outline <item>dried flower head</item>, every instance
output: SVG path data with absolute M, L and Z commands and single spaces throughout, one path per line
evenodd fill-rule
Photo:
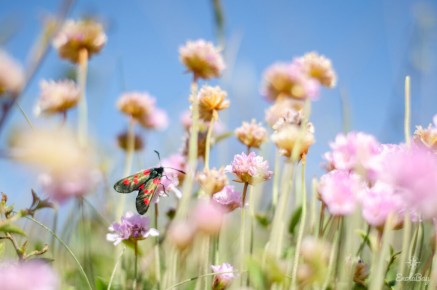
M 250 148 L 259 148 L 267 139 L 267 131 L 261 124 L 256 122 L 253 118 L 250 123 L 246 122 L 243 122 L 242 126 L 236 129 L 235 133 L 239 141 L 245 145 Z
M 142 93 L 138 92 L 127 92 L 120 96 L 119 101 L 118 99 L 117 105 L 118 109 L 123 113 L 130 116 L 135 119 L 140 120 L 146 116 L 148 116 L 155 106 L 155 102 L 156 102 L 155 98 L 146 92 Z
M 322 200 L 326 205 L 331 214 L 337 216 L 342 216 L 352 214 L 357 206 L 358 197 L 366 188 L 365 184 L 358 175 L 344 170 L 334 170 L 322 176 L 318 187 L 318 191 Z
M 295 113 L 300 112 L 303 108 L 304 103 L 302 100 L 298 100 L 287 98 L 283 98 L 275 101 L 273 105 L 266 110 L 265 115 L 265 120 L 272 128 L 276 122 L 290 113 Z
M 27 262 L 20 263 L 12 262 L 2 262 L 0 265 L 0 273 L 1 289 L 6 290 L 55 290 L 60 289 L 59 279 L 51 267 L 45 263 L 34 261 Z
M 337 79 L 336 74 L 329 59 L 322 55 L 320 55 L 315 52 L 310 52 L 301 57 L 294 60 L 294 62 L 298 64 L 302 67 L 303 71 L 307 73 L 311 77 L 318 80 L 322 85 L 331 88 L 335 87 Z
M 222 190 L 228 182 L 223 166 L 222 168 L 218 169 L 212 168 L 214 169 L 207 169 L 205 170 L 197 176 L 200 186 L 205 192 L 206 194 L 211 195 Z
M 236 191 L 234 186 L 227 185 L 220 191 L 214 194 L 212 198 L 213 202 L 217 203 L 225 208 L 227 212 L 231 212 L 237 208 L 241 207 L 242 203 L 242 196 L 241 192 Z
M 423 128 L 422 126 L 418 126 L 416 127 L 416 131 L 414 133 L 414 140 L 416 144 L 421 144 L 429 148 L 436 153 L 437 153 L 437 115 L 435 115 L 433 119 L 433 124 L 429 124 L 427 128 Z
M 233 274 L 234 269 L 233 266 L 228 263 L 224 263 L 221 265 L 211 265 L 211 268 L 215 274 L 216 273 L 218 274 L 214 276 L 212 288 L 214 290 L 224 290 L 231 286 L 232 282 L 235 277 L 234 272 Z
M 109 227 L 110 233 L 107 234 L 106 239 L 111 242 L 117 245 L 124 240 L 130 240 L 135 241 L 145 239 L 150 236 L 158 236 L 159 232 L 155 229 L 149 227 L 150 221 L 147 216 L 142 216 L 138 214 L 130 212 L 126 212 L 126 213 L 121 219 L 120 223 L 115 222 Z
M 356 264 L 353 279 L 354 282 L 361 285 L 365 287 L 366 284 L 365 281 L 369 276 L 370 272 L 369 266 L 362 260 L 360 258 Z
M 319 90 L 319 83 L 304 72 L 300 66 L 290 63 L 276 63 L 267 69 L 264 74 L 264 84 L 262 90 L 262 94 L 272 101 L 274 101 L 280 98 L 288 97 L 301 100 L 309 98 L 313 99 L 317 97 Z
M 199 105 L 199 118 L 205 121 L 210 121 L 211 119 L 218 120 L 218 111 L 228 108 L 230 104 L 230 101 L 226 99 L 227 93 L 217 86 L 213 87 L 206 85 L 201 88 L 198 95 Z
M 183 46 L 179 48 L 180 60 L 186 67 L 188 71 L 192 72 L 195 78 L 210 79 L 210 78 L 219 77 L 224 69 L 225 69 L 225 65 L 222 57 L 219 51 L 212 43 L 202 40 L 198 40 L 196 41 L 189 41 Z
M 117 143 L 120 148 L 126 151 L 128 150 L 128 146 L 129 142 L 128 137 L 129 139 L 128 132 L 123 132 L 117 136 Z M 144 142 L 142 137 L 138 134 L 135 134 L 134 137 L 134 151 L 138 151 L 142 150 L 144 146 Z
M 315 142 L 314 133 L 314 128 L 312 123 L 308 122 L 304 125 L 302 125 L 303 119 L 300 113 L 290 111 L 273 126 L 274 132 L 271 137 L 272 140 L 278 148 L 281 154 L 289 158 L 297 155 L 299 159 L 308 152 L 310 146 Z
M 232 172 L 238 179 L 234 181 L 245 183 L 254 184 L 262 182 L 268 180 L 273 176 L 273 172 L 268 170 L 269 169 L 268 162 L 261 157 L 262 156 L 257 156 L 255 152 L 250 152 L 247 156 L 244 152 L 240 155 L 235 155 L 231 165 L 226 166 L 225 170 L 228 172 Z
M 25 81 L 25 77 L 23 69 L 21 65 L 19 64 L 4 51 L 0 48 L 0 96 L 6 92 L 14 93 L 18 93 L 21 89 Z
M 69 80 L 55 81 L 48 81 L 44 80 L 40 82 L 40 98 L 36 106 L 35 111 L 35 115 L 46 114 L 50 114 L 61 113 L 65 112 L 69 109 L 77 105 L 81 95 L 80 90 L 77 85 L 73 81 Z
M 89 58 L 100 51 L 106 43 L 107 38 L 102 25 L 94 20 L 87 19 L 78 21 L 70 20 L 66 21 L 59 33 L 53 40 L 53 45 L 58 51 L 60 57 L 69 60 L 74 63 L 79 63 L 79 54 L 82 49 L 86 50 Z

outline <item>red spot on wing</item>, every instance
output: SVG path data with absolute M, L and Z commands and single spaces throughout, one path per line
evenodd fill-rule
M 138 184 L 138 179 L 135 177 L 133 181 L 134 184 Z
M 156 184 L 160 184 L 160 178 L 155 178 L 154 180 L 153 178 L 153 183 Z
M 139 187 L 140 191 L 141 190 L 144 188 L 145 184 L 141 184 Z
M 152 170 L 148 169 L 146 170 L 145 171 L 144 169 L 143 174 L 146 175 L 150 174 L 150 171 Z
M 137 179 L 138 177 L 137 173 L 136 175 L 135 173 L 134 178 Z
M 144 198 L 143 202 L 144 202 L 145 205 L 149 205 L 150 201 L 148 198 Z
M 127 179 L 124 179 L 123 182 L 124 185 L 127 185 L 131 182 Z

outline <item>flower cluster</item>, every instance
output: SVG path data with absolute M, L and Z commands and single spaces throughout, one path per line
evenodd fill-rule
M 21 89 L 24 84 L 25 78 L 24 72 L 22 66 L 13 59 L 4 51 L 0 48 L 0 97 L 4 92 L 14 93 L 18 93 Z
M 253 118 L 250 123 L 246 122 L 243 122 L 242 126 L 235 130 L 235 134 L 240 142 L 245 145 L 249 148 L 259 148 L 267 139 L 267 131 L 259 122 L 258 124 Z
M 59 289 L 60 285 L 58 277 L 51 267 L 45 263 L 33 261 L 22 263 L 16 263 L 12 262 L 4 262 L 0 263 L 0 274 L 1 288 L 5 290 L 25 290 L 29 289 L 38 290 L 55 290 Z
M 62 113 L 75 106 L 78 102 L 81 95 L 80 90 L 77 85 L 73 81 L 69 80 L 56 81 L 48 81 L 44 80 L 40 82 L 40 98 L 36 106 L 35 111 L 36 115 L 44 114 L 48 115 L 58 113 Z
M 228 108 L 230 104 L 230 101 L 226 99 L 227 93 L 217 86 L 215 87 L 207 86 L 203 86 L 200 91 L 198 95 L 199 105 L 199 118 L 205 121 L 218 120 L 218 111 Z
M 234 273 L 234 269 L 232 265 L 228 263 L 224 263 L 220 265 L 211 265 L 211 268 L 216 275 L 214 276 L 212 288 L 214 290 L 222 290 L 226 289 L 231 285 L 233 280 L 235 277 Z
M 257 156 L 255 152 L 250 152 L 247 156 L 244 152 L 240 155 L 238 154 L 234 156 L 232 163 L 225 168 L 226 171 L 234 174 L 237 178 L 235 181 L 243 183 L 256 184 L 268 180 L 273 176 L 273 172 L 269 170 L 268 162 L 264 160 L 262 156 Z
M 108 233 L 106 237 L 108 241 L 113 242 L 115 246 L 125 240 L 137 241 L 148 238 L 150 236 L 158 236 L 159 232 L 155 229 L 149 227 L 150 222 L 148 217 L 144 216 L 134 213 L 130 212 L 126 212 L 122 218 L 120 223 L 114 222 L 109 228 L 110 233 Z

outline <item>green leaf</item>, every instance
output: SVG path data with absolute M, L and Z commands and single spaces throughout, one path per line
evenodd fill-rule
M 253 285 L 254 289 L 266 289 L 268 288 L 265 280 L 265 276 L 263 272 L 262 268 L 259 262 L 252 259 L 250 260 L 249 260 L 247 264 L 248 268 L 248 272 L 250 279 L 252 285 Z
M 255 216 L 256 220 L 259 224 L 265 228 L 266 228 L 270 225 L 271 221 L 268 216 L 262 213 L 256 213 Z
M 4 254 L 5 248 L 5 244 L 4 242 L 0 242 L 0 258 L 2 258 Z
M 18 226 L 13 224 L 8 223 L 1 226 L 0 227 L 0 232 L 11 233 L 17 234 L 25 236 L 26 235 L 24 231 Z
M 101 277 L 96 277 L 96 283 L 95 281 L 96 290 L 106 290 L 108 287 L 108 282 L 103 279 L 105 278 Z
M 294 231 L 301 218 L 302 212 L 302 206 L 300 206 L 296 209 L 295 209 L 291 217 L 288 229 L 288 231 L 292 236 L 294 233 Z
M 371 246 L 369 236 L 366 231 L 360 229 L 356 230 L 356 231 L 361 238 L 362 238 L 364 243 L 370 248 L 371 248 Z

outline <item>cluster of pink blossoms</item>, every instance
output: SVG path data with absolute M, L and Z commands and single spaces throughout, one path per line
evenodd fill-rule
M 325 154 L 326 168 L 329 172 L 322 176 L 318 189 L 321 199 L 327 207 L 330 213 L 334 215 L 350 215 L 356 208 L 361 207 L 363 218 L 371 225 L 378 227 L 383 226 L 390 214 L 396 222 L 401 222 L 407 213 L 413 220 L 437 218 L 437 157 L 429 147 L 416 144 L 409 145 L 381 144 L 372 136 L 362 133 L 353 132 L 346 135 L 340 134 L 331 145 L 331 151 Z

